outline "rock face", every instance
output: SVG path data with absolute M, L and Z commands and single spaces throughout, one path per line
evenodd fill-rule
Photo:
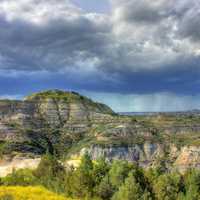
M 166 150 L 163 144 L 152 144 L 147 142 L 142 145 L 135 145 L 127 147 L 116 147 L 114 146 L 104 147 L 97 145 L 93 145 L 88 148 L 83 148 L 80 152 L 76 157 L 80 157 L 86 153 L 88 153 L 94 161 L 95 160 L 105 157 L 107 161 L 118 160 L 126 160 L 130 162 L 138 163 L 142 167 L 147 168 L 156 166 L 159 159 L 166 158 Z M 200 148 L 195 146 L 185 147 L 180 148 L 182 149 L 177 149 L 173 144 L 167 149 L 168 153 L 166 166 L 170 170 L 177 170 L 180 172 L 184 172 L 191 168 L 200 168 Z
M 200 168 L 200 148 L 195 146 L 191 146 L 189 147 L 183 147 L 178 153 L 177 159 L 176 160 L 174 164 L 175 167 L 180 171 L 184 171 L 190 168 Z
M 24 127 L 29 128 L 41 128 L 45 123 L 53 127 L 60 127 L 69 122 L 83 122 L 87 122 L 90 120 L 94 120 L 95 116 L 102 118 L 104 114 L 113 114 L 113 112 L 110 108 L 103 104 L 95 103 L 89 99 L 85 97 L 81 96 L 76 93 L 69 92 L 55 91 L 46 91 L 48 92 L 39 93 L 28 97 L 23 101 L 18 101 L 0 100 L 0 121 L 5 122 L 9 122 L 16 123 Z
M 164 150 L 162 145 L 160 144 L 155 144 L 145 143 L 142 145 L 136 145 L 124 147 L 112 147 L 114 146 L 103 147 L 96 145 L 94 145 L 89 148 L 85 148 L 81 150 L 80 155 L 84 155 L 87 151 L 92 158 L 92 159 L 96 160 L 102 157 L 105 157 L 108 161 L 117 160 L 126 160 L 130 162 L 134 162 L 138 163 L 142 166 L 146 166 L 151 165 L 153 161 L 154 161 L 161 156 L 165 155 L 164 154 L 163 150 Z
M 191 167 L 200 168 L 200 116 L 196 114 L 172 116 L 160 115 L 135 118 L 130 116 L 120 116 L 115 113 L 106 105 L 94 102 L 86 97 L 80 95 L 74 92 L 65 92 L 57 90 L 53 90 L 34 94 L 21 101 L 0 100 L 0 153 L 3 157 L 8 156 L 12 158 L 5 166 L 5 159 L 0 161 L 0 176 L 4 169 L 10 169 L 15 165 L 17 169 L 19 166 L 30 167 L 26 163 L 32 161 L 26 158 L 27 154 L 33 156 L 33 166 L 37 165 L 36 159 L 46 152 L 53 153 L 59 156 L 65 154 L 69 157 L 75 155 L 81 156 L 86 150 L 94 160 L 104 156 L 108 160 L 120 159 L 135 162 L 144 167 L 151 167 L 156 165 L 160 159 L 164 159 L 169 169 L 176 169 L 183 171 Z M 15 164 L 17 159 L 19 164 Z
M 25 153 L 32 153 L 41 154 L 47 151 L 61 151 L 65 148 L 68 148 L 71 143 L 80 140 L 90 130 L 91 122 L 94 123 L 101 120 L 103 121 L 107 118 L 111 118 L 114 113 L 110 108 L 103 104 L 97 103 L 85 97 L 73 92 L 66 92 L 55 90 L 34 94 L 26 98 L 22 101 L 0 100 L 0 142 L 3 146 L 3 154 L 15 152 L 15 151 Z M 57 145 L 57 150 L 53 149 Z

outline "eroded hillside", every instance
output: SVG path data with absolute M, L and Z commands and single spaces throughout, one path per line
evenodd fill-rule
M 145 167 L 154 166 L 164 161 L 169 169 L 175 169 L 184 170 L 190 167 L 200 167 L 200 117 L 197 113 L 188 115 L 182 114 L 177 115 L 163 114 L 159 114 L 155 116 L 139 116 L 135 117 L 127 116 L 121 116 L 113 112 L 110 108 L 103 104 L 96 103 L 86 97 L 82 96 L 77 93 L 52 90 L 34 94 L 21 101 L 0 100 L 0 143 L 1 161 L 0 168 L 8 166 L 18 159 L 18 165 L 25 167 L 21 162 L 25 159 L 39 159 L 41 155 L 47 152 L 55 154 L 62 159 L 78 159 L 78 157 L 87 151 L 95 159 L 104 156 L 109 160 L 116 159 L 121 159 L 136 162 Z

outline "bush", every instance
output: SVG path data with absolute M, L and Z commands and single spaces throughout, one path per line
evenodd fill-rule
M 178 174 L 166 174 L 159 176 L 154 186 L 154 190 L 157 198 L 157 200 L 177 200 L 178 197 L 180 192 L 181 192 L 182 187 L 181 186 L 181 176 Z
M 111 166 L 111 168 L 109 172 L 110 181 L 113 186 L 117 189 L 124 181 L 131 169 L 132 165 L 129 165 L 127 161 L 114 161 Z
M 34 172 L 34 175 L 40 179 L 47 178 L 63 178 L 63 175 L 65 175 L 65 170 L 61 163 L 53 156 L 48 154 L 44 156 L 43 156 L 40 163 L 38 167 Z
M 111 185 L 108 174 L 107 176 L 104 177 L 100 183 L 96 188 L 95 192 L 96 192 L 95 194 L 101 198 L 103 200 L 109 200 L 112 196 L 114 193 L 114 187 Z
M 29 187 L 30 191 L 21 187 L 4 187 L 7 186 L 17 186 L 42 185 L 52 191 L 66 196 L 80 199 L 125 200 L 200 200 L 200 171 L 196 170 L 190 170 L 184 176 L 176 172 L 172 173 L 161 172 L 160 169 L 153 169 L 145 170 L 133 164 L 131 164 L 125 161 L 115 161 L 112 163 L 107 163 L 104 158 L 93 162 L 87 153 L 82 159 L 80 166 L 76 169 L 72 168 L 65 169 L 57 159 L 50 155 L 46 155 L 42 158 L 41 162 L 36 170 L 32 172 L 31 170 L 23 170 L 15 171 L 6 177 L 1 179 L 1 184 L 5 186 L 0 187 L 0 200 L 23 200 L 32 199 L 30 200 L 40 199 L 45 200 L 54 193 L 49 193 L 40 187 Z M 34 196 L 37 192 L 41 191 L 41 195 L 44 194 L 44 198 Z M 66 199 L 61 197 L 52 197 L 52 200 L 55 199 Z M 32 197 L 32 189 L 34 194 Z
M 58 193 L 64 192 L 64 182 L 66 174 L 65 169 L 62 165 L 54 156 L 50 155 L 44 155 L 38 167 L 34 172 L 34 176 L 38 179 L 40 184 L 41 184 L 47 188 Z
M 72 176 L 71 181 L 72 195 L 75 197 L 82 198 L 91 197 L 93 194 L 93 190 L 95 186 L 95 182 L 93 176 L 92 177 L 93 171 L 93 164 L 91 159 L 88 154 L 87 154 L 83 156 L 80 166 L 75 170 Z
M 119 187 L 119 191 L 116 192 L 112 199 L 113 200 L 142 200 L 142 198 L 143 192 L 141 187 L 139 183 L 138 184 L 133 174 L 134 173 L 130 173 L 128 177 L 128 179 L 127 177 L 124 184 L 123 184 Z
M 34 185 L 38 184 L 38 179 L 34 176 L 32 171 L 28 169 L 22 169 L 24 170 L 13 171 L 13 173 L 7 176 L 6 177 L 1 179 L 2 184 L 6 186 L 25 186 Z

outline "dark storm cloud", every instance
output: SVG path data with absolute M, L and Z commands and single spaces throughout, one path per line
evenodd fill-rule
M 112 0 L 112 14 L 106 14 L 86 13 L 63 0 L 59 2 L 57 6 L 57 0 L 45 1 L 28 0 L 26 1 L 21 0 L 17 1 L 14 0 L 0 2 L 0 64 L 1 74 L 0 84 L 2 94 L 9 90 L 11 93 L 23 91 L 25 93 L 32 90 L 31 88 L 45 89 L 46 88 L 63 88 L 64 86 L 78 90 L 85 90 L 105 92 L 148 94 L 156 92 L 175 92 L 181 94 L 198 94 L 200 83 L 198 82 L 200 73 L 199 62 L 200 51 L 198 46 L 199 36 L 199 6 L 192 0 L 189 5 L 187 1 L 175 0 L 160 0 L 153 2 L 149 0 Z M 11 83 L 10 87 L 7 86 L 2 83 Z M 25 84 L 27 89 L 23 89 Z
M 167 16 L 167 8 L 163 5 L 158 4 L 158 1 L 154 6 L 155 2 L 144 0 L 139 1 L 135 0 L 133 2 L 133 0 L 131 1 L 125 1 L 124 6 L 122 6 L 120 11 L 122 14 L 122 18 L 129 21 L 129 22 L 133 21 L 139 23 L 156 23 L 160 21 L 165 17 Z
M 185 16 L 182 20 L 180 25 L 179 34 L 183 37 L 192 39 L 194 42 L 198 42 L 200 45 L 200 14 L 200 10 L 193 10 L 193 13 L 191 13 Z
M 5 18 L 1 18 L 0 23 L 1 28 L 0 31 L 0 43 L 1 41 L 0 55 L 3 56 L 4 60 L 1 64 L 1 68 L 5 69 L 24 70 L 28 70 L 32 71 L 44 69 L 48 71 L 51 70 L 58 70 L 58 67 L 67 68 L 76 65 L 75 61 L 89 57 L 95 56 L 95 53 L 98 53 L 98 49 L 95 47 L 102 48 L 106 45 L 108 26 L 99 26 L 85 17 L 79 17 L 71 21 L 59 19 L 51 21 L 43 26 L 27 23 L 26 21 L 18 20 L 10 22 L 6 21 Z
M 48 89 L 56 88 L 80 91 L 87 90 L 85 91 L 99 92 L 103 93 L 104 92 L 115 93 L 127 95 L 127 94 L 150 95 L 154 93 L 163 93 L 167 92 L 168 93 L 172 92 L 178 95 L 195 95 L 199 94 L 200 84 L 199 78 L 200 76 L 200 70 L 198 64 L 200 60 L 192 60 L 186 64 L 190 67 L 180 68 L 179 65 L 181 63 L 176 63 L 171 66 L 167 66 L 167 69 L 152 70 L 144 70 L 133 73 L 131 73 L 128 71 L 121 71 L 116 74 L 109 73 L 109 77 L 98 74 L 93 74 L 82 76 L 80 76 L 77 72 L 73 74 L 55 73 L 41 74 L 41 72 L 31 73 L 30 74 L 26 73 L 22 74 L 19 76 L 10 76 L 10 74 L 5 74 L 4 76 L 0 76 L 0 84 L 1 86 L 0 95 L 7 94 L 28 94 L 37 91 Z

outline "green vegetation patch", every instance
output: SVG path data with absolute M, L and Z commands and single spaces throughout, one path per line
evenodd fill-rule
M 41 162 L 36 170 L 23 170 L 15 171 L 10 175 L 0 180 L 0 200 L 16 200 L 29 199 L 34 200 L 38 199 L 59 200 L 75 199 L 96 200 L 196 200 L 200 199 L 200 187 L 199 183 L 200 175 L 200 170 L 188 170 L 184 175 L 177 172 L 169 172 L 165 166 L 165 160 L 161 160 L 154 168 L 144 169 L 140 168 L 138 165 L 124 161 L 117 160 L 112 162 L 106 162 L 104 158 L 102 158 L 96 161 L 92 161 L 89 155 L 85 154 L 81 159 L 80 165 L 75 168 L 69 166 L 66 171 L 60 161 L 50 155 L 46 155 L 42 158 Z

